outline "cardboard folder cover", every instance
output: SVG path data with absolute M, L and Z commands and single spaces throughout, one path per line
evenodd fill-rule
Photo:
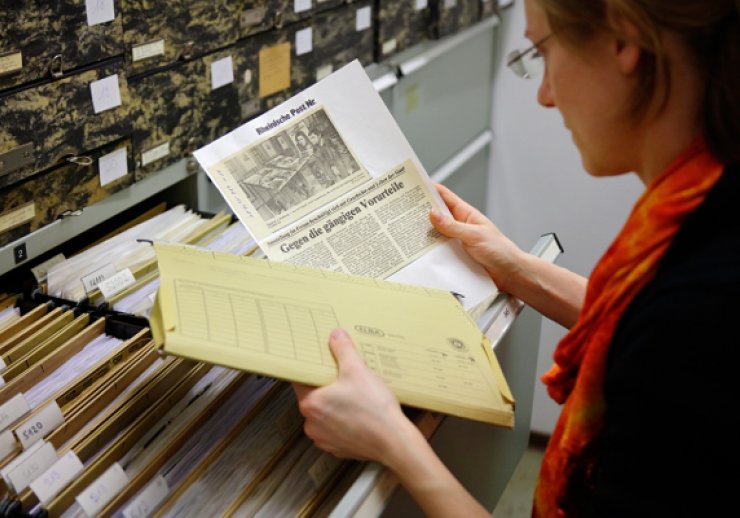
M 349 332 L 368 365 L 388 383 L 403 404 L 509 427 L 513 426 L 513 400 L 488 341 L 451 293 L 367 278 L 207 251 L 181 245 L 155 244 L 161 279 L 156 309 L 150 318 L 156 340 L 167 353 L 312 385 L 325 385 L 336 379 L 336 365 L 328 346 L 328 337 L 332 329 L 342 327 Z

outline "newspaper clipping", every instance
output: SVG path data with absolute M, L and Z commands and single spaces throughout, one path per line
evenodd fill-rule
M 410 160 L 397 168 L 371 181 L 343 200 L 319 212 L 300 224 L 263 243 L 263 249 L 269 258 L 306 266 L 319 267 L 347 273 L 378 278 L 386 278 L 445 240 L 429 223 L 428 213 L 435 202 L 416 168 Z
M 374 278 L 385 278 L 402 284 L 417 285 L 459 293 L 466 310 L 494 296 L 497 290 L 490 277 L 465 251 L 458 240 L 447 239 L 436 232 L 428 218 L 431 207 L 449 213 L 420 161 L 359 62 L 354 61 L 286 101 L 195 152 L 195 156 L 229 205 L 269 259 Z

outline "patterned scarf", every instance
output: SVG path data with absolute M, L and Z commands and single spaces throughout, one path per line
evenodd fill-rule
M 596 442 L 604 421 L 605 405 L 603 389 L 608 348 L 621 315 L 635 296 L 654 276 L 660 260 L 687 216 L 701 204 L 708 192 L 721 176 L 723 166 L 710 155 L 701 141 L 697 140 L 651 183 L 637 202 L 620 233 L 596 266 L 589 280 L 584 303 L 576 323 L 558 345 L 554 354 L 555 364 L 542 378 L 551 397 L 564 405 L 544 456 L 535 495 L 533 518 L 576 517 L 582 504 L 579 497 L 589 490 L 588 486 L 598 453 Z

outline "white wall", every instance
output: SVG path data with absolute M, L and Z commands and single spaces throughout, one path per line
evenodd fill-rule
M 642 185 L 634 175 L 605 179 L 593 179 L 583 170 L 578 153 L 562 123 L 558 111 L 543 108 L 536 103 L 537 83 L 520 79 L 507 70 L 502 58 L 494 83 L 492 128 L 494 132 L 488 199 L 488 214 L 501 229 L 523 249 L 528 250 L 543 233 L 556 232 L 565 250 L 559 261 L 560 265 L 587 276 L 601 255 L 623 224 L 633 203 L 642 191 Z M 534 431 L 548 434 L 552 431 L 560 409 L 548 396 L 539 378 L 552 365 L 552 355 L 558 341 L 565 333 L 565 329 L 545 318 L 542 328 L 532 427 Z M 504 11 L 501 41 L 503 56 L 511 49 L 525 47 L 529 43 L 523 36 L 525 28 L 522 0 L 517 0 L 513 6 Z

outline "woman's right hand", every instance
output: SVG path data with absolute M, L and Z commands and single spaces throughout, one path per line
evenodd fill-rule
M 465 249 L 489 274 L 501 291 L 510 291 L 507 287 L 507 279 L 515 277 L 515 273 L 519 270 L 524 253 L 510 240 L 483 214 L 444 186 L 437 184 L 436 188 L 452 214 L 452 218 L 437 209 L 430 210 L 430 221 L 439 232 L 448 237 L 460 239 Z

